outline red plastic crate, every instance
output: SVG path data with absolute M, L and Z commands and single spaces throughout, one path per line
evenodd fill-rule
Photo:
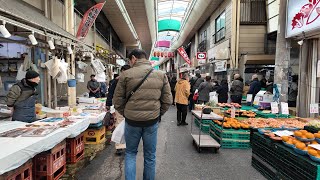
M 67 139 L 66 144 L 66 161 L 69 163 L 75 163 L 82 159 L 84 155 L 84 133 L 81 134 L 74 138 Z
M 33 165 L 31 160 L 29 161 L 23 165 L 16 169 L 6 173 L 0 176 L 0 180 L 32 180 L 32 165 Z
M 66 169 L 66 143 L 67 142 L 63 141 L 50 150 L 51 151 L 44 152 L 35 156 L 33 160 L 33 172 L 35 179 L 58 179 L 65 173 Z

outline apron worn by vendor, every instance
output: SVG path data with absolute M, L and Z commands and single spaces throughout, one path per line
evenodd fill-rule
M 13 122 L 14 121 L 20 121 L 30 123 L 36 121 L 36 115 L 35 110 L 36 98 L 35 89 L 30 87 L 23 84 L 23 82 L 18 82 L 20 83 L 15 84 L 19 86 L 21 90 L 21 94 L 19 98 L 18 99 L 14 105 L 14 109 L 12 117 Z M 30 91 L 33 91 L 31 95 L 25 99 L 23 99 L 19 100 L 20 97 L 22 98 L 26 97 L 29 92 L 30 94 Z

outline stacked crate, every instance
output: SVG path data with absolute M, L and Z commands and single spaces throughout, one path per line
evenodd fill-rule
M 41 153 L 37 155 L 33 158 L 33 169 L 34 179 L 39 179 L 56 180 L 63 176 L 66 170 L 66 141 L 63 141 L 50 150 L 46 152 Z
M 203 133 L 205 133 L 209 134 L 210 126 L 210 122 L 211 124 L 212 120 L 202 120 L 201 123 L 200 122 L 200 120 L 196 118 L 194 118 L 195 125 L 198 127 L 199 127 Z M 202 128 L 200 128 L 200 123 L 201 124 L 201 127 Z
M 252 166 L 262 173 L 266 177 L 269 179 L 296 179 L 315 180 L 320 179 L 320 163 L 315 162 L 311 160 L 308 156 L 303 156 L 296 153 L 292 149 L 285 146 L 281 143 L 278 143 L 271 140 L 258 133 L 254 133 L 252 137 Z
M 84 133 L 81 134 L 74 138 L 68 138 L 66 141 L 66 150 L 67 150 L 66 154 L 67 160 L 66 158 L 67 163 L 76 163 L 81 160 L 84 156 Z
M 84 140 L 85 144 L 99 144 L 103 142 L 104 142 L 105 138 L 106 131 L 106 127 L 104 126 L 102 126 L 98 128 L 88 128 L 84 133 Z
M 23 165 L 16 169 L 9 172 L 5 173 L 2 175 L 0 175 L 0 180 L 32 180 L 32 160 L 30 160 Z
M 221 126 L 218 125 L 213 122 L 211 122 L 210 125 L 210 136 L 216 140 L 220 144 L 222 148 L 226 148 L 243 149 L 250 148 L 250 130 L 245 130 L 241 129 L 235 130 L 237 129 L 225 129 Z

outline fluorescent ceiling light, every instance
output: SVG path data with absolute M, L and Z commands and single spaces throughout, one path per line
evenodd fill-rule
M 34 35 L 34 34 L 33 30 L 32 32 L 33 33 L 28 36 L 32 44 L 33 45 L 37 45 L 38 43 Z
M 55 46 L 52 39 L 51 38 L 48 42 L 48 44 L 51 50 L 54 50 L 55 48 Z
M 2 35 L 6 38 L 8 38 L 12 35 L 10 33 L 5 26 L 6 22 L 4 21 L 3 20 L 3 25 L 0 25 L 0 31 Z

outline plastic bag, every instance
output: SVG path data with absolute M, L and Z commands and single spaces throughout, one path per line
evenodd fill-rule
M 17 73 L 16 80 L 20 81 L 20 79 L 21 81 L 24 77 L 25 79 L 26 71 L 22 70 L 24 69 L 23 65 L 21 65 Z
M 209 93 L 210 99 L 209 101 L 214 101 L 212 102 L 218 103 L 218 94 L 214 91 L 215 92 L 211 92 Z
M 199 97 L 199 93 L 197 91 L 193 96 L 193 100 L 196 101 L 197 101 Z
M 122 121 L 115 129 L 112 134 L 111 141 L 112 141 L 119 144 L 125 144 L 125 121 Z

